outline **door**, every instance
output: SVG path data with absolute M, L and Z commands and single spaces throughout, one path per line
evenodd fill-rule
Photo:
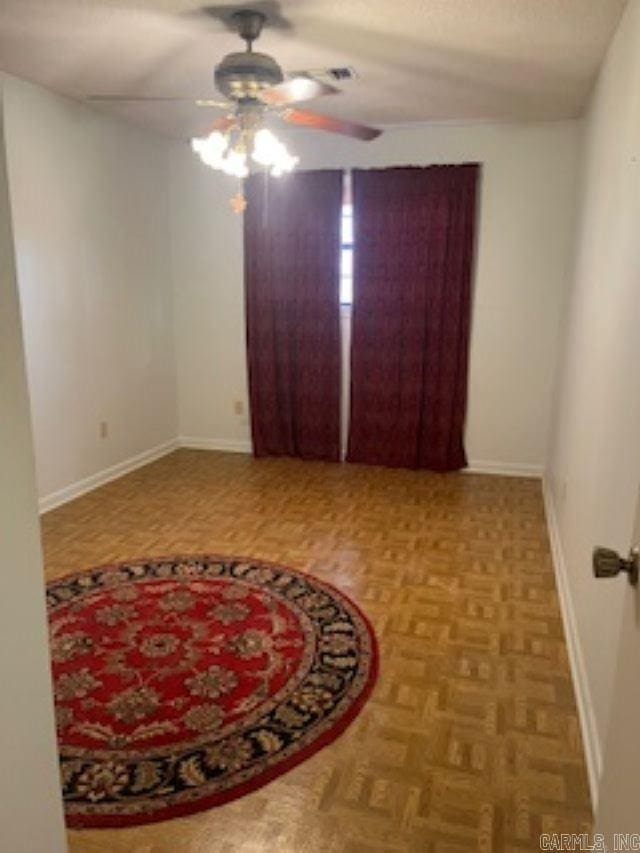
M 600 782 L 595 831 L 604 834 L 608 850 L 640 850 L 640 609 L 639 586 L 626 583 L 624 574 L 620 573 L 617 580 L 606 582 L 625 583 L 625 600 L 618 647 L 617 668 L 609 729 L 604 749 L 603 770 Z M 636 517 L 633 546 L 640 547 L 640 497 L 636 509 Z M 624 834 L 635 834 L 635 839 L 623 838 Z

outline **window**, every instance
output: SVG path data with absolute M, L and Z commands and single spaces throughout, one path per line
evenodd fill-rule
M 343 305 L 351 305 L 353 300 L 353 254 L 354 250 L 353 235 L 353 205 L 349 201 L 342 204 L 341 225 L 341 246 L 340 269 L 340 303 Z

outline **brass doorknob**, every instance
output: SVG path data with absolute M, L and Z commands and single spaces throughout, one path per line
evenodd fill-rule
M 614 577 L 622 572 L 627 573 L 629 582 L 633 585 L 637 585 L 638 581 L 640 553 L 637 548 L 632 548 L 627 559 L 623 558 L 614 550 L 601 547 L 596 547 L 593 552 L 593 570 L 596 578 L 609 578 Z

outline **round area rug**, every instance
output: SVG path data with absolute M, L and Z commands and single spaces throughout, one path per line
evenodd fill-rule
M 218 805 L 245 794 L 277 777 L 335 739 L 358 713 L 370 693 L 377 674 L 377 649 L 372 627 L 354 603 L 336 589 L 308 575 L 280 566 L 240 557 L 191 556 L 137 561 L 93 569 L 51 582 L 47 588 L 62 783 L 68 825 L 78 827 L 125 826 L 162 820 Z

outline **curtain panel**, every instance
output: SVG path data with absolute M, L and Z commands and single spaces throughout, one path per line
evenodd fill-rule
M 467 392 L 467 376 L 478 164 L 353 171 L 354 236 L 354 300 L 352 326 L 350 428 L 347 459 L 352 462 L 443 471 L 455 470 L 467 466 L 463 440 Z
M 255 456 L 295 456 L 306 459 L 338 461 L 340 457 L 340 373 L 341 367 L 339 293 L 340 222 L 342 199 L 342 171 L 301 171 L 277 178 L 255 175 L 247 179 L 245 191 L 248 203 L 244 223 L 246 320 L 249 392 L 253 446 Z

